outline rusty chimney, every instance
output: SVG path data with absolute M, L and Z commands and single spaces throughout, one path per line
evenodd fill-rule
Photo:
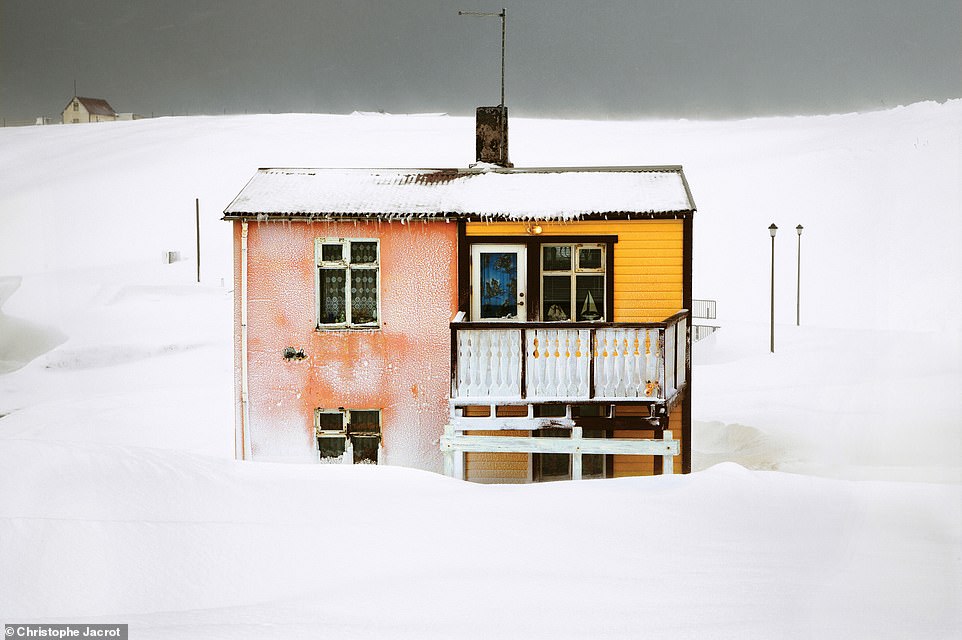
M 507 107 L 501 106 L 476 107 L 476 161 L 480 163 L 488 163 L 508 167 L 513 167 L 508 158 L 508 118 Z

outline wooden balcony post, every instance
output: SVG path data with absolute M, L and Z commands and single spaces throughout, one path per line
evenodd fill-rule
M 666 447 L 667 451 L 662 457 L 662 475 L 669 475 L 673 474 L 673 460 L 674 456 L 670 453 L 670 448 Z M 664 430 L 662 437 L 662 440 L 669 441 L 673 439 L 672 431 L 668 430 Z
M 443 472 L 446 477 L 454 477 L 454 450 L 450 448 L 443 448 Z M 455 433 L 453 425 L 447 424 L 444 428 L 444 434 L 446 438 L 453 437 Z
M 583 436 L 582 427 L 576 426 L 572 428 L 571 438 L 574 442 L 574 449 L 571 455 L 571 471 L 573 480 L 581 480 L 583 475 L 582 456 L 580 444 Z

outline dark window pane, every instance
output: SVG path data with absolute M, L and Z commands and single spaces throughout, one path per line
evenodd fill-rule
M 351 436 L 353 451 L 353 460 L 354 464 L 377 464 L 377 457 L 378 447 L 380 440 L 379 436 L 356 435 L 358 436 Z
M 319 454 L 319 459 L 336 459 L 343 455 L 345 450 L 345 439 L 342 435 L 335 437 L 321 437 L 317 438 Z
M 338 261 L 342 260 L 343 252 L 343 248 L 341 244 L 326 244 L 322 246 L 322 261 Z
M 571 283 L 570 276 L 547 276 L 543 276 L 543 307 L 542 320 L 547 321 L 563 321 L 571 319 Z
M 517 279 L 518 275 L 517 254 L 513 252 L 481 253 L 481 290 L 480 312 L 481 318 L 504 319 L 518 317 L 517 292 Z
M 601 454 L 587 454 L 582 456 L 582 478 L 586 479 L 593 478 L 605 478 L 605 456 Z M 583 438 L 605 438 L 606 434 L 604 430 L 600 429 L 583 429 Z M 588 415 L 583 412 L 582 415 Z
M 567 480 L 571 478 L 570 471 L 570 454 L 536 454 L 535 467 L 535 473 L 537 481 Z M 570 438 L 571 433 L 569 429 L 553 428 L 545 428 L 536 432 L 536 437 L 547 437 Z
M 598 454 L 587 454 L 582 456 L 582 479 L 604 478 L 604 464 L 605 456 Z
M 598 275 L 577 275 L 576 280 L 576 297 L 575 302 L 578 320 L 590 321 L 603 319 L 605 306 L 604 276 Z
M 350 412 L 350 419 L 351 421 L 349 429 L 350 433 L 354 434 L 363 433 L 371 433 L 378 434 L 380 431 L 380 419 L 378 411 L 355 411 Z
M 564 417 L 566 413 L 566 409 L 565 405 L 534 405 L 534 413 L 535 417 Z
M 543 249 L 543 271 L 566 271 L 571 269 L 571 246 L 545 246 Z
M 540 454 L 540 481 L 545 482 L 545 481 L 566 480 L 570 479 L 570 455 L 566 454 Z
M 352 321 L 355 324 L 372 323 L 377 321 L 377 271 L 373 269 L 355 269 L 351 271 Z
M 351 242 L 351 264 L 368 263 L 373 263 L 377 261 L 377 242 Z
M 342 323 L 346 321 L 345 310 L 345 291 L 346 269 L 319 269 L 319 298 L 319 316 L 321 324 L 327 324 Z
M 318 413 L 318 430 L 325 431 L 341 431 L 343 428 L 343 414 L 339 413 Z
M 599 248 L 579 248 L 578 266 L 582 269 L 602 269 L 602 250 Z

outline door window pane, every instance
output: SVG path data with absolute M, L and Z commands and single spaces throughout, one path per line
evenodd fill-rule
M 518 260 L 518 253 L 510 252 L 481 253 L 480 277 L 481 296 L 480 303 L 480 318 L 501 319 L 517 318 L 518 314 L 517 294 Z

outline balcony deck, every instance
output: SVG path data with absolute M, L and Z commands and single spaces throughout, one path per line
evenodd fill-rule
M 682 310 L 661 322 L 646 323 L 566 322 L 464 322 L 460 313 L 451 323 L 452 356 L 452 405 L 489 404 L 608 404 L 626 403 L 671 405 L 684 389 L 689 358 L 689 311 Z

